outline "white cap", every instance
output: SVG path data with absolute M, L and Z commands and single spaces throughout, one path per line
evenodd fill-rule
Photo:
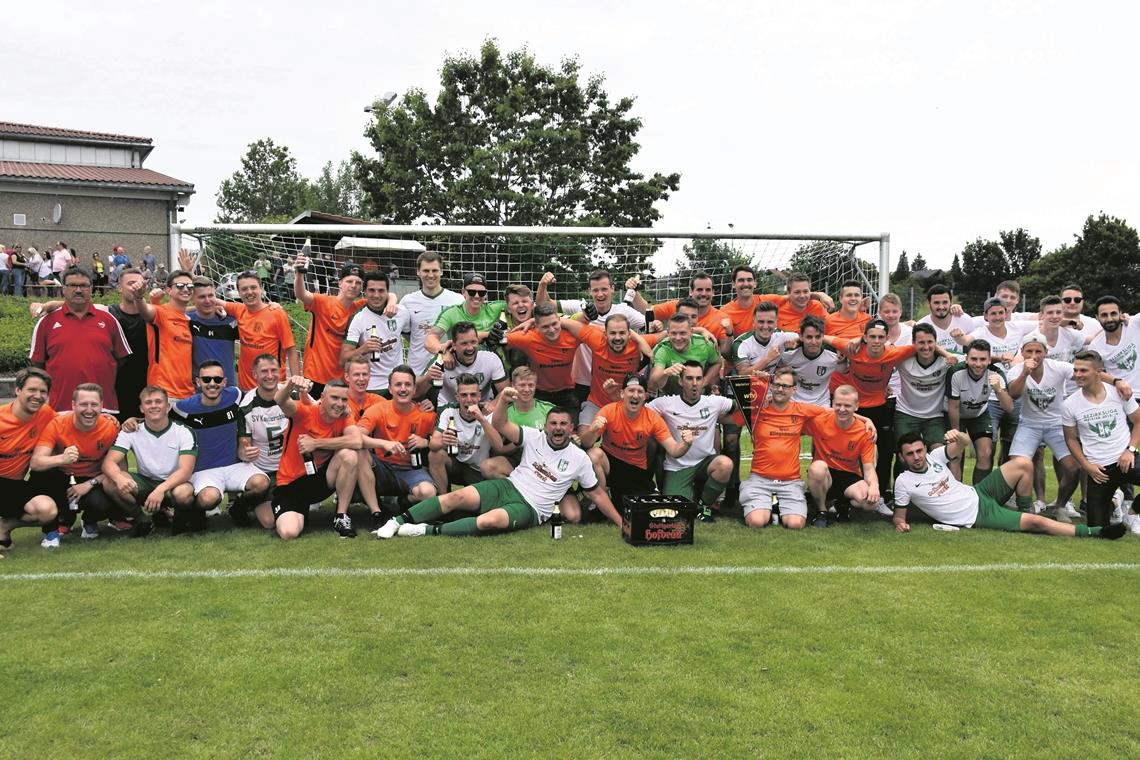
M 1021 337 L 1020 346 L 1023 349 L 1027 344 L 1036 342 L 1040 344 L 1044 349 L 1048 350 L 1048 344 L 1044 335 L 1038 331 L 1033 331 Z

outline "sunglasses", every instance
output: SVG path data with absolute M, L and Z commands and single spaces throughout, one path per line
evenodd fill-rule
M 1081 297 L 1062 297 L 1062 302 L 1067 304 L 1074 303 L 1082 303 L 1084 299 L 1082 295 Z
M 174 283 L 171 287 L 180 291 L 185 290 L 189 290 L 193 288 L 193 283 Z
M 200 376 L 199 379 L 201 383 L 206 384 L 222 384 L 226 381 L 224 376 Z
M 483 289 L 477 289 L 467 288 L 466 293 L 470 296 L 474 298 L 486 298 L 487 290 Z

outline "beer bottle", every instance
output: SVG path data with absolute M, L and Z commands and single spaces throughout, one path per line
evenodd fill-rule
M 457 436 L 458 434 L 457 427 L 454 416 L 449 418 L 446 429 L 447 432 Z M 446 447 L 446 453 L 450 456 L 457 456 L 459 453 L 459 448 L 458 443 L 449 443 Z
M 778 525 L 780 520 L 780 502 L 778 494 L 772 492 L 771 497 L 771 516 L 770 520 L 772 525 Z
M 501 332 L 501 336 L 498 342 L 502 345 L 506 345 L 508 342 L 506 334 L 509 328 L 505 314 L 501 313 L 497 321 Z
M 627 305 L 631 305 L 636 298 L 637 290 L 637 286 L 640 285 L 640 277 L 635 275 L 633 279 L 634 281 L 634 286 L 626 289 L 623 300 Z
M 303 273 L 308 271 L 312 253 L 311 239 L 306 237 L 299 254 L 305 258 L 305 262 L 304 266 L 295 268 Z
M 304 468 L 307 475 L 315 475 L 317 471 L 316 468 L 312 453 L 304 453 L 302 456 Z
M 555 502 L 552 514 L 549 521 L 551 533 L 551 538 L 557 540 L 562 538 L 562 532 L 563 518 L 561 514 L 559 504 Z
M 439 388 L 443 386 L 443 377 L 442 373 L 444 369 L 442 355 L 442 351 L 436 356 L 435 366 L 439 367 L 441 373 L 439 377 L 433 378 L 432 383 L 434 387 Z
M 409 457 L 410 467 L 417 469 L 422 468 L 424 465 L 422 452 L 417 448 L 411 448 L 410 445 L 407 449 Z
M 79 507 L 79 500 L 77 496 L 68 500 L 68 505 L 69 511 L 73 513 L 77 512 Z M 74 475 L 71 475 L 69 479 L 69 486 L 76 486 L 76 480 Z
M 377 339 L 377 329 L 375 325 L 370 326 L 370 339 Z M 379 361 L 380 357 L 380 351 L 372 351 L 371 354 L 371 361 Z

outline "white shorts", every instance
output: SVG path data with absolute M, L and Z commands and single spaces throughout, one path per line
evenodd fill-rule
M 1027 422 L 1023 418 L 1019 423 L 1009 450 L 1010 456 L 1020 456 L 1032 459 L 1042 443 L 1048 446 L 1052 451 L 1055 458 L 1059 460 L 1071 455 L 1064 438 L 1063 428 L 1060 424 L 1054 425 L 1048 425 L 1032 421 Z
M 265 475 L 253 463 L 239 462 L 232 465 L 214 468 L 193 473 L 190 480 L 196 496 L 206 488 L 211 487 L 218 489 L 221 493 L 244 491 L 249 480 L 256 475 Z
M 594 421 L 601 408 L 589 400 L 582 402 L 579 415 L 578 426 L 588 426 Z
M 745 517 L 752 512 L 760 510 L 771 511 L 771 497 L 774 493 L 779 498 L 780 515 L 796 515 L 807 518 L 807 507 L 803 483 L 800 479 L 790 480 L 774 480 L 753 473 L 741 484 L 739 492 L 739 502 Z

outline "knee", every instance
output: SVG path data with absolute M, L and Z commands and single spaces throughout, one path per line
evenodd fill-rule
M 759 509 L 749 512 L 744 518 L 745 523 L 748 527 L 757 528 L 761 528 L 765 527 L 770 523 L 771 515 L 770 511 L 765 509 Z
M 194 499 L 193 487 L 188 483 L 182 483 L 172 489 L 170 493 L 171 499 L 176 506 L 187 506 L 193 503 Z
M 729 457 L 722 455 L 717 455 L 710 464 L 709 469 L 709 475 L 715 479 L 722 482 L 727 481 L 731 474 L 732 468 L 732 461 Z
M 422 482 L 414 486 L 409 495 L 416 500 L 421 500 L 429 498 L 437 494 L 437 489 L 434 483 L 426 482 Z
M 204 509 L 211 509 L 217 506 L 221 500 L 221 492 L 215 488 L 209 487 L 204 489 L 196 495 L 196 501 L 198 505 Z
M 797 515 L 785 515 L 781 517 L 781 525 L 785 528 L 791 530 L 796 530 L 803 529 L 806 524 L 806 520 L 804 517 Z
M 500 509 L 496 509 L 480 515 L 476 519 L 476 525 L 479 530 L 504 530 L 509 527 L 509 518 L 505 510 Z
M 58 511 L 54 499 L 46 496 L 37 496 L 30 501 L 25 507 L 25 511 L 34 519 L 39 522 L 44 523 L 49 522 L 57 517 Z
M 823 460 L 813 460 L 809 466 L 807 471 L 809 479 L 812 483 L 824 483 L 828 474 L 828 466 Z
M 251 478 L 247 483 L 244 490 L 247 495 L 255 496 L 263 494 L 267 492 L 269 488 L 269 480 L 267 476 L 262 473 Z
M 428 457 L 429 466 L 442 466 L 446 467 L 449 457 L 445 449 L 439 449 L 441 450 L 430 451 Z

